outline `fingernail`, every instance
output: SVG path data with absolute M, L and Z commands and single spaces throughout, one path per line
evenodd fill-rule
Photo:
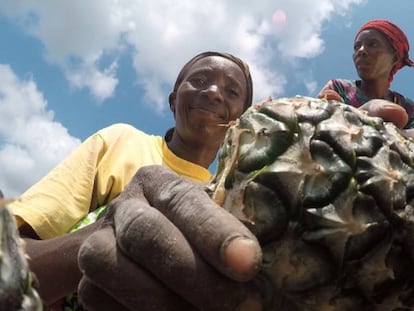
M 236 311 L 261 311 L 263 308 L 262 302 L 259 300 L 255 298 L 248 298 L 248 299 L 241 303 L 236 309 Z
M 242 280 L 240 281 L 248 280 L 255 275 L 258 269 L 259 264 L 261 260 L 261 250 L 256 241 L 245 237 L 234 237 L 229 239 L 223 244 L 222 251 L 222 257 L 228 268 L 233 277 L 237 280 Z
M 383 105 L 382 103 L 382 108 L 385 108 L 390 109 L 388 108 L 394 109 L 399 108 L 396 104 L 392 103 L 384 103 Z

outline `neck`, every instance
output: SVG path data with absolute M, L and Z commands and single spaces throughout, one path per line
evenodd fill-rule
M 183 159 L 191 162 L 201 166 L 208 169 L 211 164 L 214 160 L 216 156 L 220 146 L 216 141 L 212 144 L 208 144 L 205 142 L 196 144 L 192 143 L 188 143 L 184 140 L 175 132 L 174 132 L 170 141 L 167 143 L 170 150 L 177 156 Z
M 366 80 L 361 80 L 360 88 L 366 96 L 367 96 L 372 99 L 380 99 L 393 100 L 390 97 L 389 83 L 388 80 L 374 80 L 370 81 Z

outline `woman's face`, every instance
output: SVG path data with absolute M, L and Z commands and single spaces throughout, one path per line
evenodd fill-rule
M 209 56 L 196 61 L 189 70 L 175 93 L 172 93 L 170 97 L 170 107 L 174 114 L 176 121 L 176 125 L 175 130 L 180 137 L 185 140 L 191 140 L 203 144 L 207 143 L 211 141 L 221 142 L 227 129 L 224 125 L 237 118 L 242 114 L 245 103 L 247 99 L 247 84 L 246 79 L 241 69 L 237 64 L 226 58 L 219 56 Z
M 353 61 L 358 74 L 362 80 L 369 80 L 388 79 L 391 71 L 396 62 L 396 54 L 386 37 L 379 31 L 372 29 L 368 29 L 360 32 L 354 42 L 354 46 Z

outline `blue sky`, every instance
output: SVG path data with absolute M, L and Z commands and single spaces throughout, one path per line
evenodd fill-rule
M 388 19 L 399 25 L 405 32 L 410 42 L 414 47 L 414 24 L 412 17 L 414 2 L 406 0 L 256 0 L 213 0 L 200 2 L 189 0 L 154 0 L 150 1 L 130 0 L 53 0 L 12 1 L 0 0 L 0 37 L 3 43 L 0 49 L 0 187 L 7 196 L 18 195 L 44 175 L 71 152 L 80 142 L 99 129 L 117 122 L 129 123 L 146 132 L 161 135 L 173 124 L 167 98 L 179 69 L 190 57 L 199 52 L 209 50 L 227 51 L 242 57 L 249 63 L 254 78 L 254 99 L 258 101 L 269 96 L 280 97 L 299 95 L 314 96 L 330 77 L 357 78 L 351 59 L 353 39 L 358 28 L 367 21 L 373 19 Z M 392 88 L 414 99 L 414 72 L 412 68 L 403 68 L 395 77 Z

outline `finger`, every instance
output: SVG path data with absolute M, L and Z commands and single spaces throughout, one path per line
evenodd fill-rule
M 336 91 L 332 90 L 326 90 L 322 92 L 318 97 L 330 101 L 328 100 L 333 100 L 341 102 L 344 102 L 343 98 Z
M 200 186 L 177 176 L 176 174 L 161 166 L 148 166 L 140 169 L 124 193 L 126 198 L 132 197 L 134 192 L 141 192 L 148 201 L 150 205 L 155 207 L 171 221 L 184 235 L 206 260 L 224 274 L 236 280 L 249 280 L 256 274 L 262 257 L 261 248 L 256 238 L 243 224 L 227 211 L 217 206 Z
M 127 308 L 114 299 L 103 291 L 94 285 L 84 277 L 80 281 L 78 288 L 78 292 L 83 307 L 90 311 L 115 311 L 113 310 L 122 311 L 132 311 Z
M 140 310 L 145 311 L 154 310 L 160 310 L 183 311 L 189 308 L 188 304 L 142 268 L 132 262 L 120 252 L 119 248 L 117 247 L 113 229 L 108 227 L 100 230 L 91 235 L 83 244 L 79 252 L 79 266 L 85 277 L 104 293 L 111 296 L 115 300 L 132 310 Z M 80 288 L 80 294 L 82 301 L 89 301 L 91 305 L 96 300 L 103 298 L 100 296 L 95 298 L 88 295 L 87 288 Z
M 408 115 L 404 109 L 400 106 L 395 104 L 391 105 L 385 105 L 379 108 L 378 115 L 380 117 L 385 121 L 394 123 L 397 127 L 402 128 L 407 124 L 408 120 Z
M 260 300 L 259 295 L 255 287 L 248 283 L 237 282 L 219 273 L 194 250 L 179 229 L 157 210 L 146 205 L 141 201 L 128 200 L 118 208 L 115 221 L 117 238 L 121 249 L 144 267 L 148 269 L 168 286 L 195 306 L 204 310 L 216 310 L 225 311 L 235 310 L 242 305 L 257 303 L 250 310 L 260 310 Z
M 404 108 L 399 105 L 389 101 L 380 99 L 374 99 L 367 102 L 367 103 L 360 107 L 360 108 L 368 111 L 368 115 L 381 118 L 385 121 L 394 123 L 397 127 L 402 128 L 407 124 L 408 120 L 408 115 Z

